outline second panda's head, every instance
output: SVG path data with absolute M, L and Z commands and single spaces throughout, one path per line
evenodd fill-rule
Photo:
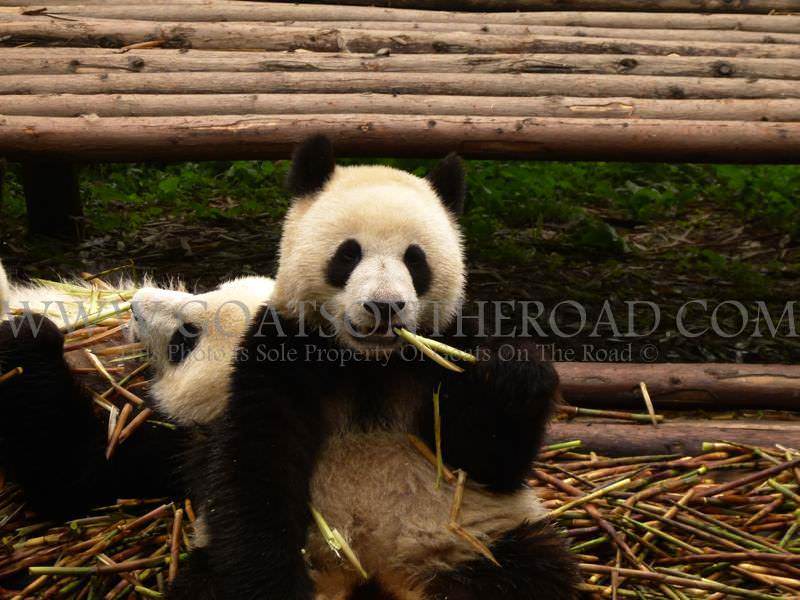
M 456 220 L 463 207 L 465 188 L 463 165 L 457 155 L 448 156 L 425 178 L 384 166 L 336 166 L 330 142 L 321 135 L 306 140 L 295 152 L 288 185 L 294 199 L 284 224 L 276 284 L 272 304 L 279 312 L 307 320 L 334 333 L 339 344 L 364 351 L 393 349 L 399 342 L 391 328 L 398 326 L 424 331 L 447 327 L 463 302 L 465 279 L 463 244 Z

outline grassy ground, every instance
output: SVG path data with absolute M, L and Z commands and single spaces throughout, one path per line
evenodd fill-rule
M 800 289 L 800 167 L 505 162 L 473 161 L 468 163 L 470 198 L 463 224 L 470 256 L 472 297 L 483 298 L 538 299 L 550 307 L 567 298 L 585 303 L 597 314 L 608 299 L 615 313 L 625 309 L 625 300 L 653 300 L 663 307 L 667 321 L 646 341 L 660 346 L 659 360 L 797 360 L 800 343 L 790 335 L 753 340 L 751 322 L 742 334 L 731 338 L 712 335 L 689 339 L 675 334 L 674 317 L 679 306 L 690 299 L 710 299 L 710 310 L 721 300 L 765 301 L 778 321 L 785 303 L 798 297 Z M 96 270 L 133 258 L 138 266 L 165 276 L 179 275 L 208 287 L 227 274 L 240 272 L 269 273 L 273 269 L 280 219 L 288 203 L 281 185 L 288 165 L 284 162 L 210 162 L 169 165 L 100 165 L 83 169 L 82 186 L 86 203 L 87 239 L 77 247 L 24 237 L 24 203 L 16 170 L 11 167 L 0 212 L 0 254 L 18 275 L 49 275 L 75 269 Z M 402 160 L 390 163 L 424 175 L 431 162 Z M 729 306 L 718 314 L 736 332 L 738 313 Z M 598 338 L 607 345 L 625 341 L 606 329 Z M 590 339 L 585 330 L 575 340 Z

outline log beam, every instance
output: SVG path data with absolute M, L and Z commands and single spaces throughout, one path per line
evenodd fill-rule
M 639 386 L 642 381 L 646 383 L 649 393 L 657 408 L 748 408 L 800 410 L 800 365 L 675 364 L 576 363 L 558 363 L 557 367 L 562 383 L 563 394 L 570 403 L 585 406 L 643 407 L 643 402 Z
M 687 455 L 702 453 L 704 442 L 730 442 L 756 446 L 772 447 L 776 444 L 795 449 L 800 439 L 800 423 L 789 421 L 763 421 L 741 420 L 717 421 L 680 419 L 662 423 L 658 425 L 596 421 L 559 421 L 551 424 L 546 443 L 551 444 L 567 441 L 582 440 L 582 449 L 594 451 L 605 456 L 627 456 L 669 454 L 673 453 Z
M 136 3 L 109 3 L 105 0 L 77 0 L 70 2 L 60 0 L 54 4 L 47 4 L 47 13 L 63 17 L 88 17 L 112 19 L 163 21 L 211 22 L 215 21 L 270 22 L 338 21 L 440 23 L 470 23 L 474 24 L 625 28 L 636 29 L 697 29 L 783 33 L 800 33 L 800 15 L 770 14 L 718 13 L 713 14 L 581 11 L 569 10 L 525 12 L 462 12 L 404 9 L 369 6 L 294 4 L 275 2 L 219 2 L 204 0 L 164 3 L 160 0 L 140 1 Z M 0 0 L 0 7 L 8 7 L 4 12 L 9 15 L 20 14 L 29 6 L 43 7 L 39 0 Z
M 450 54 L 425 56 L 396 54 L 377 57 L 373 54 L 250 52 L 195 50 L 186 51 L 153 49 L 123 53 L 110 49 L 88 48 L 0 48 L 0 75 L 52 75 L 102 73 L 219 72 L 237 73 L 246 72 L 260 73 L 277 71 L 306 72 L 430 73 L 539 74 L 572 74 L 643 75 L 669 77 L 690 77 L 800 80 L 800 59 L 777 59 L 664 56 L 597 54 L 510 54 L 476 55 Z
M 277 51 L 289 49 L 301 49 L 319 52 L 357 52 L 372 53 L 385 49 L 398 53 L 495 53 L 499 52 L 651 54 L 655 55 L 708 56 L 731 56 L 773 58 L 800 58 L 800 48 L 792 44 L 766 44 L 705 41 L 653 40 L 642 34 L 642 39 L 533 35 L 477 35 L 466 32 L 431 32 L 396 29 L 372 30 L 277 26 L 272 24 L 231 22 L 160 22 L 82 18 L 78 20 L 52 19 L 46 15 L 0 18 L 0 38 L 7 45 L 38 43 L 84 46 L 122 47 L 148 41 L 167 47 L 211 49 L 247 49 Z
M 507 96 L 512 97 L 578 95 L 588 97 L 628 96 L 642 98 L 684 99 L 717 98 L 800 98 L 800 81 L 767 80 L 747 81 L 725 79 L 612 75 L 535 74 L 373 73 L 318 73 L 271 72 L 267 73 L 217 73 L 213 78 L 203 73 L 122 73 L 59 75 L 0 76 L 0 94 L 114 94 L 123 93 L 146 94 L 263 93 L 307 94 L 311 93 L 350 94 L 366 92 L 400 94 L 432 94 L 462 96 Z
M 26 116 L 74 117 L 85 115 L 96 115 L 102 117 L 157 117 L 228 115 L 332 114 L 447 115 L 590 118 L 732 121 L 800 122 L 800 99 L 766 99 L 668 100 L 624 97 L 582 98 L 565 96 L 551 97 L 509 97 L 499 96 L 473 97 L 430 95 L 363 94 L 202 94 L 194 95 L 172 94 L 108 94 L 86 95 L 70 94 L 0 95 L 0 114 Z
M 456 150 L 466 157 L 543 159 L 548 160 L 616 160 L 639 161 L 676 160 L 695 162 L 797 162 L 800 152 L 800 124 L 717 121 L 691 121 L 485 117 L 389 115 L 305 115 L 108 118 L 95 117 L 67 118 L 0 116 L 0 155 L 22 160 L 41 155 L 104 161 L 246 158 L 286 158 L 295 144 L 312 133 L 325 133 L 335 139 L 344 156 L 440 156 Z

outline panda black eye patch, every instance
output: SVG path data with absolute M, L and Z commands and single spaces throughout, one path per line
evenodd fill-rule
M 432 273 L 424 250 L 416 244 L 412 244 L 406 249 L 403 260 L 412 278 L 413 284 L 418 296 L 424 295 L 430 288 L 432 277 Z
M 348 239 L 341 243 L 327 265 L 325 274 L 327 283 L 335 287 L 343 288 L 346 284 L 351 274 L 362 258 L 362 250 L 360 244 L 354 239 Z
M 196 346 L 199 340 L 200 328 L 193 324 L 189 323 L 185 323 L 179 327 L 173 334 L 168 345 L 168 359 L 171 364 L 180 364 L 189 356 Z

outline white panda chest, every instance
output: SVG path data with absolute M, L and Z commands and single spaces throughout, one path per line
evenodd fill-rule
M 435 467 L 410 443 L 405 432 L 347 432 L 330 436 L 322 451 L 311 481 L 311 503 L 323 516 L 330 527 L 338 530 L 350 544 L 368 574 L 391 572 L 411 582 L 420 582 L 433 570 L 477 557 L 475 549 L 448 528 L 455 487 L 445 482 L 437 487 Z M 537 521 L 544 515 L 534 490 L 522 490 L 510 495 L 496 495 L 469 481 L 464 494 L 460 522 L 476 537 L 487 544 L 525 521 Z M 307 540 L 306 555 L 313 569 L 319 572 L 348 572 L 357 577 L 351 565 L 334 554 L 316 527 L 312 524 Z

